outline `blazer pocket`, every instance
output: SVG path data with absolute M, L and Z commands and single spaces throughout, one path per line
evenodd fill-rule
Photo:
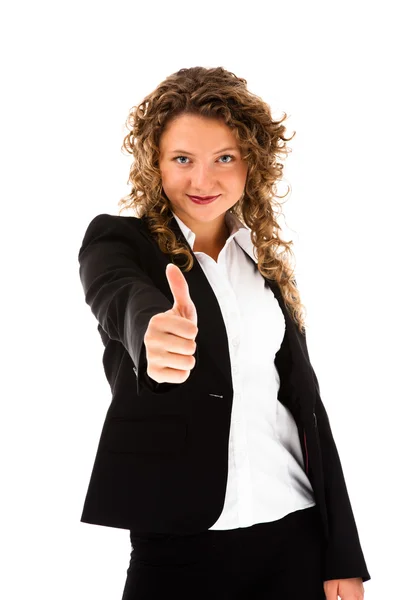
M 177 452 L 185 446 L 187 431 L 187 426 L 186 422 L 176 417 L 170 416 L 161 416 L 157 418 L 153 417 L 146 417 L 138 419 L 112 418 L 108 419 L 106 430 L 103 437 L 103 444 L 105 449 L 110 452 L 119 453 L 168 453 Z

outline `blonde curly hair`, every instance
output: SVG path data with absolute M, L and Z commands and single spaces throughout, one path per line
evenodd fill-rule
M 127 182 L 131 184 L 131 193 L 119 200 L 120 212 L 131 208 L 139 219 L 145 215 L 148 220 L 148 226 L 162 252 L 170 255 L 173 263 L 175 257 L 184 256 L 185 262 L 178 266 L 187 272 L 193 267 L 194 259 L 189 247 L 178 240 L 168 224 L 170 218 L 171 204 L 164 191 L 158 163 L 159 157 L 159 139 L 170 120 L 185 114 L 220 119 L 229 127 L 235 136 L 243 158 L 249 164 L 244 195 L 229 211 L 234 214 L 251 229 L 251 239 L 256 251 L 259 272 L 268 279 L 276 281 L 291 316 L 301 333 L 305 334 L 304 306 L 301 302 L 294 276 L 292 241 L 287 242 L 280 238 L 280 227 L 274 213 L 283 214 L 282 205 L 274 197 L 285 198 L 289 190 L 282 196 L 277 195 L 276 184 L 282 179 L 283 165 L 275 159 L 286 157 L 291 150 L 286 143 L 294 137 L 295 133 L 289 138 L 284 137 L 286 129 L 282 123 L 287 118 L 287 114 L 279 121 L 273 120 L 269 105 L 247 89 L 247 81 L 220 67 L 212 68 L 195 67 L 181 69 L 169 76 L 137 106 L 131 108 L 125 124 L 129 132 L 124 139 L 121 149 L 134 156 Z

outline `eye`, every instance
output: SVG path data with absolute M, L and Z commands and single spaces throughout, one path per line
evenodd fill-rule
M 223 155 L 219 158 L 222 158 L 226 156 L 226 157 L 230 157 L 232 160 L 228 162 L 232 162 L 234 159 L 235 158 L 231 155 L 225 154 L 227 155 Z M 227 164 L 229 163 L 224 163 Z
M 224 162 L 223 164 L 229 164 L 235 159 L 233 155 L 225 154 L 226 155 L 222 155 L 220 158 L 226 157 L 230 157 L 232 160 L 228 162 Z M 180 155 L 178 156 L 173 158 L 174 162 L 175 161 L 180 158 L 188 158 L 188 157 Z M 180 163 L 177 164 L 187 164 L 182 162 Z

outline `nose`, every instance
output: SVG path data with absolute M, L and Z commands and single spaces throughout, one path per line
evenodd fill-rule
M 217 190 L 216 182 L 213 174 L 212 167 L 208 165 L 201 164 L 196 166 L 193 170 L 192 181 L 190 185 L 190 189 L 198 190 L 202 191 L 197 195 L 216 195 L 210 191 L 213 190 Z

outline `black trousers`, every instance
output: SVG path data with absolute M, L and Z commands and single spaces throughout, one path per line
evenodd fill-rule
M 323 584 L 323 559 L 325 543 L 317 505 L 293 512 L 276 521 L 256 524 L 249 527 L 230 530 L 209 530 L 193 535 L 170 535 L 158 534 L 140 535 L 130 532 L 132 549 L 122 600 L 166 600 L 170 598 L 179 598 L 186 600 L 325 600 Z

